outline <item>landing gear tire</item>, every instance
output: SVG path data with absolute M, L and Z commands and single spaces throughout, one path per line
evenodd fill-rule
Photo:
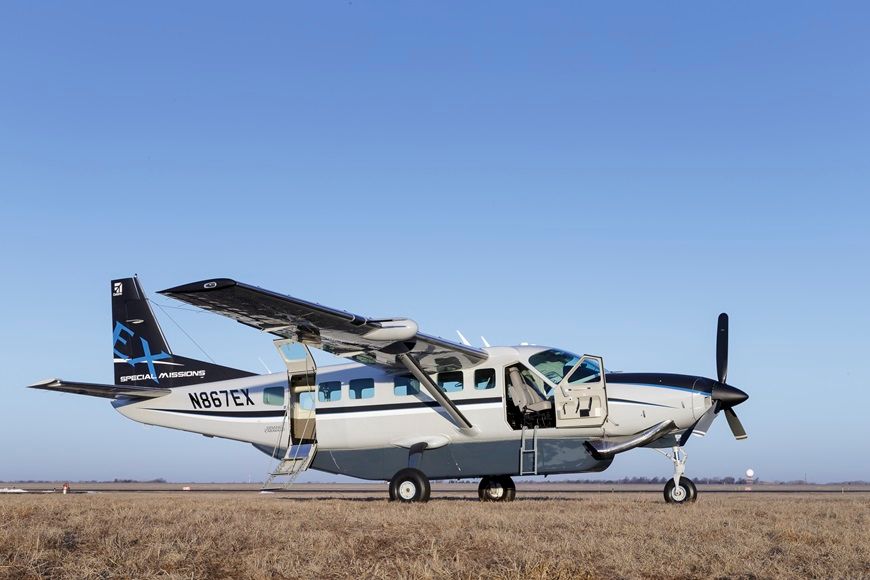
M 689 479 L 685 477 L 680 477 L 679 481 L 679 485 L 676 485 L 673 479 L 669 479 L 664 488 L 664 498 L 667 503 L 676 504 L 684 504 L 696 502 L 697 497 L 697 491 L 694 483 Z
M 481 479 L 478 490 L 479 500 L 486 502 L 508 502 L 515 500 L 516 490 L 515 485 L 511 477 L 507 476 L 489 476 Z
M 390 481 L 389 492 L 391 501 L 398 501 L 404 503 L 423 503 L 429 501 L 431 490 L 430 483 L 427 477 L 419 470 L 412 468 L 401 469 Z

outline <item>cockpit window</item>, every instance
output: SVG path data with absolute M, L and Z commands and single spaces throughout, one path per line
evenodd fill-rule
M 594 359 L 586 358 L 571 375 L 568 382 L 571 385 L 594 382 L 599 381 L 601 372 L 598 362 Z
M 580 357 L 570 352 L 554 349 L 551 349 L 532 355 L 529 359 L 530 364 L 539 372 L 554 384 L 557 385 L 562 381 L 564 377 L 577 363 Z

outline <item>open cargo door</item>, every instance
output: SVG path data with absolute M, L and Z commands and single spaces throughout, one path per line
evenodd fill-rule
M 316 364 L 307 345 L 288 339 L 273 341 L 284 362 L 288 372 L 289 394 L 287 405 L 287 414 L 290 424 L 291 443 L 295 445 L 314 442 L 316 436 L 315 425 Z

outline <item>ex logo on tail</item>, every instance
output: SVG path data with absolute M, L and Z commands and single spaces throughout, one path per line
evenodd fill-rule
M 149 343 L 144 337 L 140 337 L 140 341 L 142 349 L 142 356 L 137 357 L 127 356 L 118 350 L 118 344 L 124 345 L 128 344 L 128 340 L 122 335 L 126 334 L 131 339 L 135 336 L 135 332 L 120 322 L 116 322 L 113 332 L 113 353 L 117 359 L 121 359 L 132 366 L 142 363 L 147 364 L 149 376 L 155 383 L 159 383 L 158 376 L 154 364 L 154 362 L 170 358 L 172 356 L 162 351 L 156 354 L 151 352 Z

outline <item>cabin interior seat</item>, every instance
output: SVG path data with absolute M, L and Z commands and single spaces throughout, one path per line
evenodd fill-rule
M 526 383 L 523 379 L 518 368 L 514 367 L 509 370 L 510 378 L 509 395 L 521 412 L 525 413 L 529 412 L 536 413 L 551 410 L 553 409 L 553 402 L 543 397 L 537 390 Z

